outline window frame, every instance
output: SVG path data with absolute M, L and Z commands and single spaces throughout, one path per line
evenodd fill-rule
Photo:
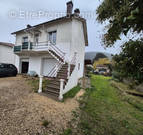
M 37 46 L 39 42 L 39 40 L 40 34 L 38 33 L 34 35 L 34 41 Z M 38 42 L 35 40 L 38 39 Z
M 50 41 L 51 43 L 56 45 L 56 42 L 57 42 L 57 31 L 55 30 L 55 31 L 50 31 L 50 32 L 48 32 L 48 41 Z M 56 36 L 54 37 L 54 35 Z M 52 36 L 50 37 L 50 36 Z M 55 38 L 55 39 L 54 38 Z
M 24 36 L 23 38 L 22 36 L 22 43 L 27 43 L 28 41 L 28 36 Z M 27 41 L 24 40 L 27 38 Z

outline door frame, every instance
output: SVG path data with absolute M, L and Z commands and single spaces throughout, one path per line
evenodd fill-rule
M 20 66 L 19 70 L 20 68 L 20 72 L 22 75 L 22 62 L 29 62 L 29 58 L 20 58 Z M 28 66 L 28 70 L 29 72 L 29 68 Z

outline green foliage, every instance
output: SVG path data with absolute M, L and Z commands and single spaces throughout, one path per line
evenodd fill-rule
M 93 71 L 93 68 L 90 66 L 86 66 L 86 70 L 88 74 L 89 73 Z
M 116 74 L 113 75 L 117 78 L 129 77 L 139 81 L 140 82 L 142 82 L 143 80 L 143 52 L 142 54 L 143 50 L 143 42 L 142 40 L 138 41 L 139 40 L 135 41 L 130 40 L 130 41 L 125 43 L 122 47 L 122 51 L 119 55 L 115 55 L 113 58 L 114 62 L 115 60 L 114 67 L 114 71 L 115 69 L 116 73 L 120 73 L 118 75 Z
M 46 127 L 50 124 L 50 122 L 46 120 L 45 119 L 42 123 L 43 126 Z
M 39 78 L 37 77 L 28 77 L 27 80 L 28 84 L 31 85 L 32 88 L 35 93 L 37 93 L 39 88 Z M 49 82 L 50 84 L 50 81 L 44 78 L 43 77 L 43 81 L 42 85 L 43 91 L 45 90 L 48 84 Z
M 101 53 L 97 53 L 94 59 L 94 61 L 98 61 L 98 60 L 103 58 L 107 58 L 107 56 L 105 54 Z
M 113 71 L 112 74 L 112 78 L 117 81 L 122 81 L 124 76 L 121 72 Z
M 72 130 L 71 129 L 67 129 L 60 135 L 71 135 L 72 134 Z
M 138 98 L 133 100 L 131 97 L 127 95 L 121 95 L 121 93 L 115 88 L 111 86 L 109 80 L 112 78 L 108 77 L 98 76 L 92 75 L 91 82 L 91 83 L 93 87 L 91 89 L 87 89 L 87 90 L 80 105 L 81 112 L 80 117 L 79 128 L 82 135 L 134 135 L 141 135 L 143 130 L 142 123 L 143 117 L 142 119 L 143 113 L 142 108 L 143 104 L 142 100 Z M 130 100 L 127 99 L 131 98 Z
M 109 22 L 109 24 L 107 28 L 107 32 L 104 36 L 104 38 L 103 40 L 106 46 L 112 46 L 115 42 L 116 40 L 120 39 L 120 35 L 122 34 L 126 35 L 130 29 L 131 30 L 132 30 L 139 33 L 143 30 L 143 9 L 143 1 L 141 0 L 103 0 L 102 4 L 98 7 L 97 12 L 98 16 L 97 18 L 101 23 L 106 21 L 107 19 Z
M 65 94 L 64 95 L 64 100 L 68 98 L 72 98 L 76 96 L 76 95 L 81 89 L 79 85 L 78 85 Z

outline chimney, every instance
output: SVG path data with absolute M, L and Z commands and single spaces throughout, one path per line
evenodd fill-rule
M 71 16 L 72 14 L 73 7 L 73 3 L 74 2 L 71 1 L 67 2 L 67 16 Z
M 74 15 L 77 17 L 79 17 L 80 13 L 80 10 L 78 8 L 74 10 Z
M 27 28 L 31 28 L 32 26 L 28 24 L 27 27 Z

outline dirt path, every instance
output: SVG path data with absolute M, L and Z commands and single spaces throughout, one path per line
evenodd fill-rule
M 66 128 L 68 123 L 72 117 L 72 111 L 78 107 L 79 105 L 76 99 L 77 97 L 73 99 L 70 99 L 63 103 L 61 103 L 51 99 L 32 92 L 30 86 L 29 87 L 23 78 L 19 76 L 20 77 L 4 78 L 0 78 L 0 135 L 59 135 L 59 132 L 64 128 Z M 42 126 L 42 124 L 44 120 L 48 121 L 48 123 L 49 123 L 47 127 Z M 77 94 L 80 95 L 82 94 Z

